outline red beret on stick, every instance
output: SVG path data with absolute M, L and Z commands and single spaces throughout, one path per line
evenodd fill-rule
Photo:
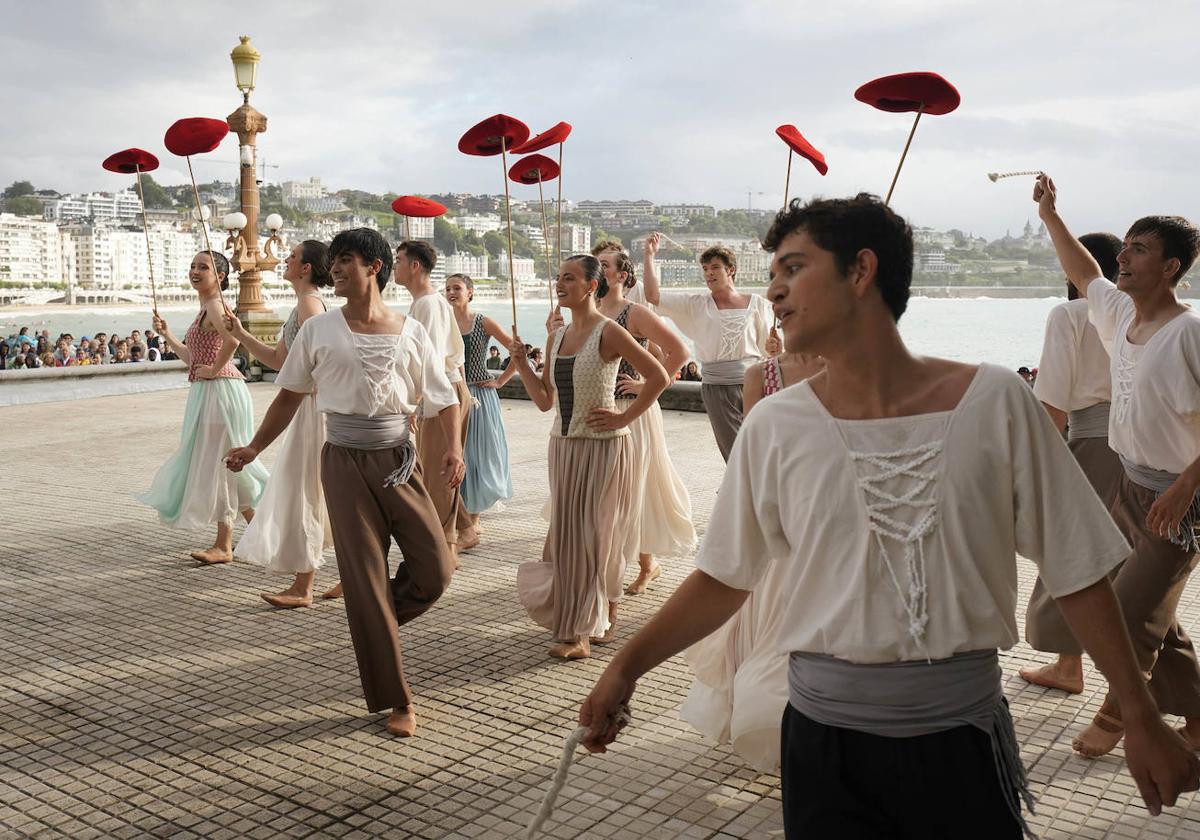
M 192 183 L 195 204 L 206 247 L 215 271 L 216 265 L 208 235 L 208 230 L 190 158 L 192 155 L 205 153 L 215 150 L 229 132 L 229 125 L 223 120 L 199 117 L 181 119 L 172 124 L 164 136 L 164 144 L 171 153 L 186 158 Z
M 147 218 L 140 173 L 154 171 L 159 167 L 159 160 L 152 154 L 139 148 L 129 148 L 111 155 L 102 162 L 103 169 L 122 174 L 135 174 L 143 220 L 144 232 L 146 237 L 153 310 L 157 316 L 157 298 Z
M 783 206 L 787 208 L 790 186 L 790 177 L 792 154 L 793 152 L 810 161 L 816 170 L 823 176 L 829 171 L 824 155 L 805 139 L 795 126 L 788 124 L 783 124 L 776 129 L 776 133 L 785 143 L 789 148 L 787 171 Z
M 952 112 L 959 106 L 961 99 L 958 90 L 939 74 L 921 71 L 897 74 L 878 78 L 861 86 L 855 93 L 855 98 L 880 110 L 891 112 L 916 112 L 916 117 L 884 203 L 889 202 L 913 137 L 922 114 L 943 115 Z
M 548 288 L 550 295 L 551 309 L 554 303 L 553 284 L 554 270 L 550 252 L 550 242 L 548 234 L 548 223 L 544 201 L 543 182 L 553 180 L 560 175 L 560 167 L 553 160 L 541 154 L 531 154 L 517 161 L 509 170 L 508 175 L 511 180 L 525 184 L 538 184 L 539 200 L 543 224 L 544 249 L 548 276 Z
M 465 154 L 480 156 L 493 156 L 499 154 L 502 159 L 502 178 L 505 192 L 508 240 L 508 254 L 510 270 L 510 290 L 513 319 L 513 336 L 517 335 L 517 320 L 515 280 L 515 266 L 513 250 L 511 206 L 507 173 L 507 151 L 524 143 L 531 136 L 528 126 L 519 120 L 506 114 L 496 114 L 470 128 L 459 140 L 458 149 Z
M 420 196 L 407 195 L 398 197 L 392 202 L 391 206 L 394 212 L 405 217 L 405 239 L 411 238 L 409 227 L 409 217 L 428 218 L 442 216 L 448 209 L 440 203 Z
M 562 252 L 561 238 L 562 218 L 562 180 L 561 175 L 563 160 L 563 144 L 572 132 L 572 125 L 566 122 L 560 122 L 549 129 L 533 137 L 513 151 L 519 154 L 526 154 L 540 151 L 554 144 L 558 144 L 558 165 L 559 169 L 558 196 L 556 207 L 556 244 L 560 257 Z

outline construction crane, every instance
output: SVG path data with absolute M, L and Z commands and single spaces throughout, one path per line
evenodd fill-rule
M 769 193 L 762 191 L 754 191 L 748 188 L 747 193 L 747 207 L 748 211 L 753 211 L 752 202 L 752 197 L 755 195 L 763 196 L 761 195 L 766 195 Z
M 268 164 L 264 155 L 259 157 L 258 165 L 261 170 L 259 178 L 260 182 L 265 182 L 266 168 L 280 169 L 280 165 Z M 195 162 L 198 163 L 208 163 L 226 165 L 232 164 L 240 166 L 240 162 L 225 160 L 215 160 L 197 156 Z

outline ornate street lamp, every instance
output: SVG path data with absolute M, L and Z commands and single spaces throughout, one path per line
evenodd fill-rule
M 282 324 L 262 298 L 261 277 L 263 271 L 273 271 L 280 259 L 272 246 L 282 246 L 277 233 L 283 222 L 273 213 L 270 222 L 278 222 L 264 252 L 260 251 L 258 234 L 259 192 L 256 174 L 256 136 L 267 129 L 267 118 L 249 104 L 249 97 L 256 84 L 257 68 L 262 55 L 250 42 L 250 37 L 243 35 L 230 56 L 234 67 L 236 87 L 243 93 L 244 103 L 227 118 L 228 126 L 239 136 L 240 188 L 240 212 L 226 217 L 226 229 L 231 233 L 227 247 L 233 248 L 232 269 L 239 274 L 238 315 L 249 331 L 267 343 L 275 339 Z M 228 222 L 241 222 L 240 228 L 230 228 Z

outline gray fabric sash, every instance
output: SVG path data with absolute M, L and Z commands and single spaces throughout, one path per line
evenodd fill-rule
M 396 486 L 406 483 L 412 475 L 416 461 L 416 449 L 410 438 L 408 424 L 408 415 L 402 414 L 372 416 L 329 413 L 326 417 L 326 438 L 330 444 L 351 449 L 365 450 L 400 449 L 400 466 L 385 478 L 383 487 Z
M 701 369 L 702 383 L 716 385 L 742 385 L 747 368 L 758 360 L 752 358 L 744 358 L 744 359 L 704 362 Z
M 964 725 L 975 726 L 988 735 L 1006 803 L 1028 837 L 1034 837 L 1021 813 L 1021 801 L 1032 814 L 1034 805 L 1021 761 L 1012 722 L 1001 688 L 1001 670 L 996 649 L 959 654 L 945 660 L 859 665 L 824 655 L 792 652 L 789 659 L 789 702 L 798 712 L 821 724 L 887 737 L 914 737 L 936 733 Z
M 1104 401 L 1084 409 L 1068 412 L 1068 442 L 1086 438 L 1107 438 L 1111 402 Z
M 1176 474 L 1140 465 L 1127 459 L 1123 456 L 1119 456 L 1127 477 L 1134 483 L 1160 496 L 1180 477 Z M 1200 552 L 1200 541 L 1195 532 L 1195 528 L 1200 522 L 1200 492 L 1197 492 L 1183 516 L 1177 532 L 1169 536 L 1169 542 L 1191 553 Z

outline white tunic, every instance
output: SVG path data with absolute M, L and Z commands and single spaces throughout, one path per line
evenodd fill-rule
M 1143 346 L 1130 343 L 1126 335 L 1137 312 L 1130 297 L 1108 281 L 1099 277 L 1088 286 L 1089 317 L 1111 355 L 1112 408 L 1110 413 L 1109 446 L 1121 456 L 1140 465 L 1177 474 L 1182 472 L 1200 456 L 1200 315 L 1189 309 L 1162 326 Z
M 465 346 L 451 306 L 445 298 L 432 292 L 414 300 L 410 307 L 409 315 L 421 323 L 424 327 L 436 349 L 437 355 L 443 359 L 445 375 L 452 384 L 462 380 L 461 369 L 465 361 Z
M 1015 373 L 984 364 L 954 411 L 872 420 L 833 419 L 806 381 L 763 400 L 748 417 L 737 438 L 695 566 L 730 587 L 751 591 L 759 584 L 774 557 L 781 605 L 789 617 L 777 641 L 778 651 L 828 654 L 859 664 L 942 658 L 961 652 L 1010 647 L 1016 642 L 1017 551 L 1035 562 L 1051 595 L 1062 596 L 1094 584 L 1128 555 L 1128 546 L 1032 391 Z
M 1056 305 L 1048 315 L 1042 352 L 1033 392 L 1042 402 L 1064 412 L 1081 410 L 1111 400 L 1110 359 L 1095 328 L 1089 321 L 1087 299 L 1081 298 Z
M 446 377 L 442 358 L 437 356 L 423 326 L 413 318 L 405 318 L 400 334 L 373 335 L 352 333 L 340 308 L 310 318 L 303 323 L 276 381 L 277 386 L 299 393 L 316 392 L 317 409 L 323 413 L 371 416 L 414 413 L 419 400 L 423 400 L 423 416 L 432 417 L 448 406 L 458 405 L 458 397 Z
M 762 358 L 765 354 L 765 346 L 773 320 L 773 313 L 770 303 L 759 295 L 750 294 L 748 306 L 744 309 L 718 309 L 709 292 L 678 292 L 662 291 L 657 309 L 658 314 L 672 319 L 683 334 L 693 341 L 696 358 L 701 365 L 712 362 Z

